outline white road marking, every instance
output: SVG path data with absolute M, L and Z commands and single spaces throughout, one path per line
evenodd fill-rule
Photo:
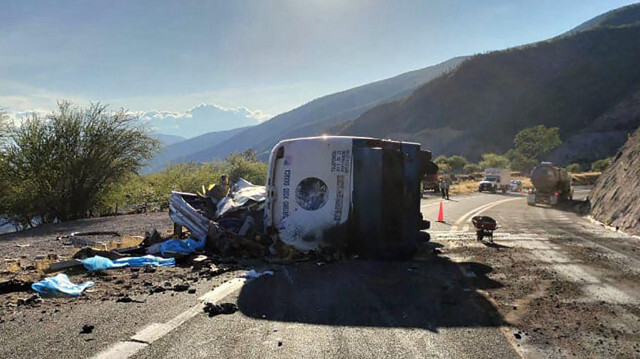
M 202 312 L 204 302 L 216 303 L 240 289 L 249 280 L 245 278 L 235 278 L 221 285 L 209 292 L 199 298 L 200 303 L 181 313 L 172 319 L 165 323 L 152 323 L 135 334 L 128 340 L 118 342 L 93 357 L 95 359 L 124 359 L 132 356 L 145 347 L 164 336 L 198 314 Z
M 137 342 L 129 341 L 122 342 L 118 342 L 107 350 L 102 352 L 92 358 L 99 359 L 106 359 L 127 358 L 131 357 L 139 351 L 147 346 L 147 344 Z
M 159 339 L 165 335 L 169 332 L 175 328 L 167 324 L 161 323 L 151 323 L 151 324 L 135 334 L 130 339 L 133 341 L 149 344 Z
M 482 195 L 474 195 L 476 196 L 462 197 L 458 197 L 462 200 L 467 200 L 481 197 L 485 197 Z M 428 203 L 420 206 L 423 208 L 431 206 L 435 206 L 440 204 L 440 201 L 436 201 L 438 202 Z M 447 201 L 445 200 L 441 200 L 442 202 Z
M 478 215 L 482 212 L 489 209 L 499 205 L 510 201 L 519 200 L 525 197 L 514 197 L 516 198 L 511 198 L 497 201 L 486 204 L 478 207 L 466 213 L 457 220 L 454 224 L 451 229 L 452 231 L 456 231 L 460 230 L 460 225 L 465 222 L 470 218 Z

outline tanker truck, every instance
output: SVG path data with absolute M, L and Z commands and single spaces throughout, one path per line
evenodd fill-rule
M 570 174 L 563 168 L 556 166 L 549 162 L 543 162 L 534 168 L 531 174 L 531 181 L 535 189 L 528 194 L 527 199 L 528 205 L 534 205 L 539 203 L 546 204 L 553 206 L 559 202 L 572 199 L 573 193 Z

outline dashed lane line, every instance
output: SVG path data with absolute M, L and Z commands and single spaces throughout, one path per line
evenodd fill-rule
M 124 359 L 129 358 L 155 341 L 161 338 L 187 321 L 202 312 L 204 302 L 217 303 L 229 295 L 240 289 L 248 280 L 244 278 L 236 278 L 223 284 L 199 298 L 199 303 L 178 315 L 165 323 L 152 323 L 132 336 L 127 340 L 118 342 L 93 357 L 95 359 Z

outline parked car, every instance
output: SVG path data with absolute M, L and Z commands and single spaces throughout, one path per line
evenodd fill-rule
M 511 180 L 510 183 L 510 191 L 515 192 L 520 192 L 522 188 L 522 182 L 519 180 Z

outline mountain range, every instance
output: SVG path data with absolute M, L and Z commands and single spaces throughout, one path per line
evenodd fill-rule
M 513 136 L 522 129 L 537 125 L 559 128 L 564 144 L 547 158 L 563 164 L 574 162 L 584 163 L 614 154 L 625 141 L 628 134 L 640 125 L 639 107 L 640 85 L 640 23 L 640 5 L 632 5 L 609 13 L 569 33 L 551 40 L 511 49 L 473 56 L 459 66 L 452 72 L 427 83 L 406 98 L 378 106 L 335 129 L 335 134 L 383 137 L 420 142 L 438 154 L 459 154 L 476 161 L 481 154 L 489 152 L 503 153 L 513 146 Z
M 252 126 L 236 132 L 213 132 L 197 137 L 197 143 L 201 144 L 205 138 L 209 140 L 209 145 L 205 148 L 191 143 L 196 139 L 190 139 L 166 148 L 163 152 L 161 159 L 155 159 L 148 170 L 157 171 L 165 168 L 167 164 L 182 162 L 202 162 L 224 157 L 234 152 L 253 148 L 264 161 L 272 147 L 282 139 L 315 135 L 358 116 L 376 105 L 408 96 L 418 87 L 443 74 L 451 71 L 466 59 L 466 57 L 456 57 L 440 64 L 409 72 L 390 78 L 319 98 L 297 108 L 277 116 L 256 126 Z M 183 149 L 176 151 L 178 147 Z
M 586 165 L 592 160 L 613 155 L 640 124 L 640 11 L 640 5 L 630 5 L 599 16 L 565 33 L 546 41 L 468 57 L 458 57 L 440 64 L 317 99 L 263 123 L 230 133 L 210 134 L 208 146 L 196 146 L 187 152 L 165 151 L 164 164 L 182 161 L 202 162 L 224 157 L 233 152 L 253 148 L 263 160 L 280 139 L 324 134 L 369 136 L 419 142 L 435 154 L 461 154 L 474 161 L 487 152 L 503 153 L 513 146 L 513 136 L 520 130 L 540 124 L 559 128 L 563 144 L 546 159 L 563 164 L 578 162 Z M 193 139 L 171 145 L 182 148 L 191 148 Z

